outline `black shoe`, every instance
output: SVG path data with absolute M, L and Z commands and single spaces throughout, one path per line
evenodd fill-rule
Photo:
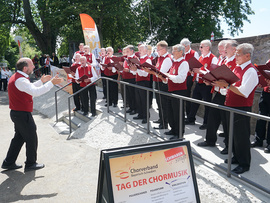
M 263 143 L 256 140 L 257 141 L 252 142 L 251 144 L 251 148 L 258 147 L 262 147 L 263 145 Z
M 241 174 L 247 171 L 249 171 L 249 167 L 238 166 L 231 171 L 237 174 Z
M 25 171 L 38 170 L 43 168 L 46 166 L 44 164 L 40 164 L 36 163 L 34 164 L 29 166 L 25 166 Z
M 205 141 L 204 142 L 200 142 L 196 145 L 203 147 L 208 147 L 206 146 L 213 147 L 215 146 L 215 144 L 209 143 Z
M 195 125 L 195 121 L 191 121 L 187 120 L 185 121 L 185 125 Z
M 154 129 L 168 129 L 168 124 L 163 125 L 161 124 L 160 123 L 159 127 L 154 127 Z
M 219 133 L 218 136 L 221 137 L 225 137 L 225 133 Z
M 267 145 L 267 146 L 264 150 L 265 153 L 270 153 L 270 145 Z
M 117 107 L 117 104 L 113 104 L 113 107 Z
M 231 162 L 231 164 L 238 164 L 238 162 L 235 157 L 232 157 Z M 224 163 L 228 163 L 228 159 L 225 159 Z
M 171 129 L 170 131 L 163 133 L 166 135 L 175 135 L 175 134 Z
M 90 116 L 95 117 L 96 115 L 96 113 L 92 113 L 92 115 Z
M 88 112 L 84 112 L 83 114 L 84 116 L 88 115 Z
M 10 165 L 6 165 L 5 162 L 6 161 L 4 161 L 1 167 L 2 169 L 9 170 L 13 170 L 17 169 L 22 168 L 22 165 L 18 165 L 15 163 L 14 163 Z
M 161 123 L 161 120 L 159 118 L 158 120 L 154 120 L 153 123 Z
M 142 117 L 138 115 L 138 116 L 133 117 L 134 120 L 139 120 L 144 118 Z
M 129 109 L 125 112 L 128 113 L 132 112 L 132 109 Z
M 224 155 L 228 154 L 228 148 L 226 147 L 221 151 L 219 152 Z
M 142 124 L 146 124 L 147 123 L 147 119 L 143 119 L 142 122 Z
M 137 114 L 136 113 L 136 112 L 137 111 L 133 110 L 128 114 L 133 115 Z
M 176 136 L 171 137 L 170 140 L 174 140 L 179 139 L 179 137 L 175 135 Z
M 73 111 L 77 111 L 81 109 L 78 108 L 74 108 Z
M 207 124 L 204 124 L 199 127 L 200 130 L 204 130 L 207 129 Z
M 106 108 L 108 105 L 106 104 L 105 105 Z M 110 105 L 109 106 L 112 106 L 112 104 L 108 104 Z

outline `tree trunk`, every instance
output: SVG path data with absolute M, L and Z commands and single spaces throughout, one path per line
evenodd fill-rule
M 51 55 L 54 51 L 55 53 L 56 42 L 56 38 L 58 31 L 58 29 L 52 31 L 51 25 L 47 21 L 43 19 L 42 21 L 43 25 L 43 33 L 41 32 L 35 23 L 31 12 L 31 7 L 29 1 L 30 0 L 23 0 L 23 8 L 25 16 L 25 21 L 26 19 L 25 26 L 27 27 L 34 38 L 36 42 L 38 47 L 41 49 L 42 53 L 46 54 L 50 54 Z

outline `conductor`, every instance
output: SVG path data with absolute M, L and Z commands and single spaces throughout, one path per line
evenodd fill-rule
M 9 170 L 22 168 L 22 165 L 17 165 L 16 160 L 22 147 L 25 142 L 26 144 L 26 152 L 25 171 L 33 170 L 37 170 L 43 168 L 45 164 L 37 164 L 37 148 L 38 144 L 37 131 L 36 133 L 37 128 L 31 113 L 33 110 L 33 96 L 39 96 L 47 92 L 56 84 L 62 83 L 63 79 L 56 76 L 52 79 L 50 75 L 43 75 L 40 80 L 33 83 L 30 82 L 29 77 L 35 67 L 31 59 L 29 58 L 20 58 L 16 64 L 17 72 L 10 78 L 9 83 L 8 93 L 9 97 L 10 117 L 14 124 L 15 134 L 12 140 L 6 157 L 3 162 L 2 167 L 4 169 Z

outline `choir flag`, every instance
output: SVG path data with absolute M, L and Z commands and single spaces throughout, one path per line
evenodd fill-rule
M 95 55 L 96 58 L 98 58 L 100 50 L 100 41 L 98 31 L 95 23 L 92 17 L 86 14 L 80 14 L 80 16 L 82 27 L 86 45 L 89 45 L 90 49 L 90 52 Z

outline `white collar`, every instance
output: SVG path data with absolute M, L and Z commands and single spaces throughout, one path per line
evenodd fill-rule
M 185 58 L 181 57 L 176 60 L 174 58 L 174 62 L 179 62 Z
M 29 75 L 23 72 L 24 71 L 17 70 L 17 72 L 28 78 L 29 78 Z
M 248 61 L 240 65 L 238 66 L 240 66 L 242 70 L 248 65 L 251 63 L 251 60 Z
M 142 59 L 148 56 L 147 53 L 146 55 L 139 57 Z
M 202 53 L 202 57 L 205 58 L 209 57 L 211 53 L 211 50 L 205 57 Z
M 235 55 L 231 56 L 233 57 L 227 58 L 226 59 L 226 63 L 227 63 L 234 60 L 235 59 Z

